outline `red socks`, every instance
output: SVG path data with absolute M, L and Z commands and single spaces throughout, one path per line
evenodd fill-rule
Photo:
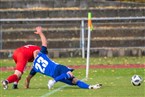
M 10 83 L 14 82 L 18 80 L 18 78 L 16 74 L 14 74 L 10 76 L 7 78 L 8 83 L 9 82 Z

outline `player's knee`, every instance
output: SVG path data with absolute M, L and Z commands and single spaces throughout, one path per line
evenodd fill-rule
M 78 82 L 78 79 L 74 77 L 73 73 L 70 71 L 66 73 L 70 75 L 70 79 L 72 79 L 72 83 L 75 84 Z
M 15 71 L 14 75 L 15 73 L 19 79 L 21 78 L 22 74 L 20 71 L 16 70 Z
M 73 84 L 76 84 L 78 81 L 78 79 L 74 77 L 72 81 Z

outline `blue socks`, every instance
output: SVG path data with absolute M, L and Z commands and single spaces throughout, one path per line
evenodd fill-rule
M 78 80 L 77 84 L 76 82 L 77 86 L 79 86 L 80 88 L 87 89 L 89 88 L 89 85 L 82 81 Z

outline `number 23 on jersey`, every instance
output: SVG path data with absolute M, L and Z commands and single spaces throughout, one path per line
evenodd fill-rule
M 37 60 L 37 62 L 35 64 L 35 68 L 41 72 L 42 73 L 46 72 L 45 71 L 46 66 L 47 68 L 48 62 L 41 57 L 40 56 Z

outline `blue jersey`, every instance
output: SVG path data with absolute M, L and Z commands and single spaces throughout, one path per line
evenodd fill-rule
M 56 66 L 60 64 L 56 63 L 50 59 L 47 55 L 48 54 L 46 54 L 42 52 L 40 52 L 37 56 L 33 63 L 33 70 L 35 70 L 35 72 L 38 72 L 48 76 L 51 76 L 52 77 L 55 71 Z

